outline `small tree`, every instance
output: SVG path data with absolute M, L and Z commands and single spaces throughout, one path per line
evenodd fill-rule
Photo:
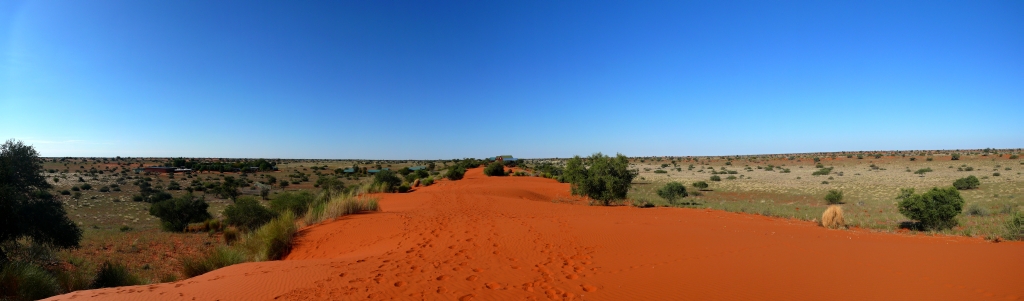
M 704 190 L 708 188 L 709 186 L 707 182 L 703 181 L 693 182 L 692 186 L 698 189 L 699 190 Z
M 957 153 L 955 153 L 951 155 L 951 160 L 959 160 L 961 155 Z
M 979 180 L 976 176 L 972 175 L 967 177 L 958 179 L 954 181 L 953 185 L 956 189 L 960 190 L 964 190 L 973 189 L 979 187 L 981 182 Z
M 632 180 L 637 176 L 637 171 L 629 169 L 629 163 L 628 158 L 619 153 L 614 159 L 600 153 L 596 153 L 587 158 L 585 163 L 583 158 L 575 156 L 566 163 L 564 174 L 566 181 L 570 183 L 572 194 L 587 196 L 604 205 L 608 205 L 614 200 L 620 200 L 625 198 L 631 185 Z
M 488 176 L 506 176 L 505 172 L 504 167 L 501 163 L 497 162 L 493 162 L 486 166 L 484 170 L 484 174 Z
M 379 187 L 384 192 L 395 192 L 402 183 L 402 179 L 395 173 L 389 170 L 381 170 L 374 176 L 373 185 Z
M 454 165 L 449 167 L 447 172 L 445 176 L 448 179 L 453 181 L 457 180 L 461 180 L 464 176 L 466 169 L 462 167 Z
M 829 205 L 838 204 L 842 204 L 843 195 L 843 191 L 836 190 L 832 189 L 834 190 L 829 190 L 825 197 L 824 198 Z
M 50 186 L 42 175 L 43 170 L 42 161 L 34 148 L 12 139 L 0 146 L 0 247 L 24 238 L 44 246 L 60 249 L 78 247 L 82 236 L 82 230 L 67 217 L 63 204 L 46 191 Z M 0 262 L 7 258 L 4 249 L 0 248 Z
M 920 222 L 923 228 L 934 230 L 939 230 L 953 227 L 957 224 L 956 216 L 961 213 L 964 201 L 955 187 L 950 187 L 946 188 L 933 188 L 929 191 L 921 194 L 915 194 L 913 189 L 903 189 L 897 199 L 899 199 L 898 208 L 900 213 L 909 218 Z
M 668 183 L 661 188 L 657 190 L 657 194 L 666 200 L 671 204 L 676 204 L 676 200 L 688 196 L 685 186 L 681 183 L 673 181 L 673 182 Z
M 150 210 L 150 214 L 161 219 L 162 228 L 167 231 L 182 232 L 189 223 L 202 222 L 212 217 L 207 210 L 209 206 L 202 198 L 196 199 L 191 194 L 187 194 L 181 197 L 166 200 L 152 204 Z
M 273 211 L 261 205 L 255 198 L 246 196 L 238 198 L 234 204 L 229 205 L 224 209 L 223 213 L 226 219 L 227 224 L 251 231 L 259 227 L 268 222 L 276 216 Z

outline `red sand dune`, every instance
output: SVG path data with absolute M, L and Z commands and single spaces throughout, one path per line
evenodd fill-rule
M 201 276 L 172 283 L 74 292 L 53 299 L 98 298 L 116 300 L 179 299 L 189 300 L 392 300 L 820 300 L 1021 300 L 1024 293 L 1024 243 L 993 243 L 971 238 L 920 235 L 912 236 L 856 231 L 827 230 L 808 222 L 707 210 L 668 208 L 594 207 L 551 202 L 558 197 L 568 197 L 568 186 L 548 179 L 523 177 L 487 178 L 477 169 L 469 171 L 464 181 L 444 182 L 406 194 L 383 194 L 380 213 L 356 215 L 304 229 L 296 240 L 296 247 L 286 260 L 243 264 L 224 268 Z

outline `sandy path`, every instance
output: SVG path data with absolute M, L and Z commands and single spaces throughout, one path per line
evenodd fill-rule
M 555 203 L 551 200 L 568 195 L 568 186 L 546 179 L 521 177 L 487 178 L 477 169 L 469 171 L 465 180 L 445 182 L 407 194 L 383 195 L 380 213 L 357 215 L 302 230 L 294 251 L 283 261 L 241 264 L 175 283 L 76 292 L 53 298 L 59 300 L 89 297 L 117 300 L 171 299 L 198 300 L 307 300 L 311 299 L 370 300 L 566 300 L 822 300 L 1024 300 L 1024 243 L 993 243 L 967 238 L 893 235 L 860 231 L 825 230 L 812 223 L 715 211 L 669 208 L 593 207 Z

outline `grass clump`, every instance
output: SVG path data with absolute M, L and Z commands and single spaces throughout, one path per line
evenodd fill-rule
M 137 285 L 142 284 L 142 281 L 135 275 L 131 273 L 127 266 L 120 263 L 105 261 L 100 267 L 95 279 L 93 281 L 92 288 L 100 288 L 124 286 Z
M 371 191 L 376 192 L 396 192 L 402 183 L 402 179 L 395 173 L 389 170 L 380 170 L 374 177 L 373 181 L 371 185 Z
M 822 226 L 829 229 L 840 229 L 846 227 L 843 211 L 841 206 L 835 205 L 830 205 L 822 215 Z
M 246 235 L 244 240 L 238 244 L 239 248 L 246 251 L 251 257 L 255 261 L 277 260 L 281 258 L 289 252 L 291 248 L 291 238 L 297 232 L 298 228 L 295 223 L 296 219 L 294 214 L 289 211 L 286 211 L 258 229 Z
M 11 261 L 0 264 L 0 300 L 36 300 L 46 298 L 60 293 L 60 287 L 56 278 L 51 274 L 45 270 L 35 265 L 29 263 L 17 261 Z
M 1005 223 L 1004 226 L 1006 230 L 1005 238 L 1011 240 L 1024 240 L 1024 215 L 1019 212 L 1013 212 L 1010 217 Z
M 985 216 L 989 215 L 989 211 L 982 207 L 977 203 L 971 203 L 973 204 L 969 205 L 965 211 L 965 214 L 969 216 Z
M 913 189 L 902 189 L 900 195 L 896 198 L 899 200 L 898 205 L 899 212 L 910 219 L 918 221 L 921 228 L 932 230 L 938 230 L 947 229 L 957 225 L 956 216 L 961 213 L 964 201 L 957 189 L 953 187 L 945 188 L 932 188 L 931 190 L 921 194 L 915 194 Z
M 914 174 L 918 174 L 922 175 L 928 172 L 932 172 L 933 170 L 930 168 L 921 168 L 914 172 Z
M 310 225 L 332 220 L 342 216 L 347 215 L 370 211 L 378 211 L 379 207 L 376 198 L 363 199 L 351 194 L 336 196 L 329 200 L 311 206 L 304 216 L 304 220 L 305 224 Z
M 203 255 L 183 258 L 181 261 L 182 269 L 182 273 L 187 277 L 193 277 L 207 273 L 216 269 L 236 264 L 245 262 L 245 255 L 237 250 L 227 247 L 218 247 L 209 253 Z
M 953 185 L 956 189 L 961 190 L 965 190 L 978 188 L 981 185 L 979 180 L 976 176 L 972 175 L 967 177 L 958 179 L 954 181 Z
M 669 204 L 675 205 L 677 200 L 688 196 L 685 186 L 681 183 L 673 181 L 668 183 L 661 188 L 657 190 L 657 194 L 664 199 L 669 202 Z
M 825 175 L 829 175 L 831 172 L 833 168 L 829 167 L 830 168 L 821 168 L 818 170 L 812 173 L 813 176 Z

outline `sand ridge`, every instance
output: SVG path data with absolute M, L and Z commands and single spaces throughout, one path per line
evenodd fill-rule
M 777 300 L 807 300 L 824 298 L 846 300 L 908 299 L 947 300 L 1023 300 L 1024 243 L 992 243 L 979 239 L 959 237 L 885 234 L 859 230 L 827 230 L 808 222 L 709 210 L 672 208 L 592 207 L 552 201 L 571 198 L 568 185 L 537 177 L 485 177 L 480 168 L 468 171 L 464 180 L 446 181 L 405 194 L 380 195 L 382 212 L 347 216 L 336 221 L 304 228 L 296 238 L 294 251 L 282 261 L 239 264 L 175 283 L 81 291 L 51 298 L 65 300 L 93 297 L 112 300 L 182 299 L 187 300 L 629 300 Z

